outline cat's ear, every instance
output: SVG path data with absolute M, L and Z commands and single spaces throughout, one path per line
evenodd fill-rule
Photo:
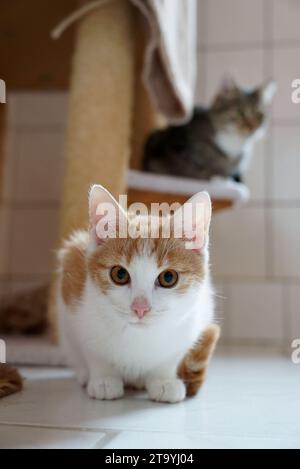
M 234 93 L 238 92 L 239 89 L 233 77 L 229 75 L 225 75 L 222 79 L 219 90 L 218 94 L 224 96 L 231 95 Z
M 126 229 L 127 223 L 127 217 L 126 213 L 122 207 L 110 193 L 110 192 L 100 185 L 93 185 L 90 190 L 89 195 L 89 215 L 90 237 L 92 242 L 97 245 L 102 244 L 108 237 L 116 237 L 122 230 Z
M 258 90 L 260 98 L 260 102 L 263 106 L 267 106 L 270 105 L 276 92 L 277 88 L 275 81 L 271 80 L 266 83 L 260 88 Z
M 209 229 L 211 220 L 212 210 L 211 200 L 208 192 L 204 191 L 198 193 L 193 196 L 179 209 L 174 213 L 174 226 L 183 226 L 183 236 L 185 240 L 187 249 L 191 249 L 196 252 L 201 253 L 206 248 L 208 243 Z
M 239 93 L 239 89 L 234 79 L 229 75 L 225 75 L 222 80 L 219 89 L 212 102 L 212 107 L 218 108 L 224 101 L 225 100 L 234 96 L 238 93 Z

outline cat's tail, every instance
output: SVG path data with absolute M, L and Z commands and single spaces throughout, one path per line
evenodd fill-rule
M 33 334 L 38 334 L 44 332 L 47 327 L 47 305 L 49 285 L 43 285 L 34 289 L 25 291 L 14 295 L 7 295 L 0 299 L 0 333 L 6 333 Z
M 23 387 L 23 379 L 19 373 L 18 370 L 9 365 L 5 364 L 0 364 L 0 399 L 11 394 L 21 391 Z
M 45 331 L 47 326 L 47 309 L 48 287 L 46 284 L 37 288 L 14 295 L 8 295 L 0 299 L 0 333 L 11 333 L 26 334 L 41 333 Z M 17 369 L 7 364 L 0 364 L 0 398 L 4 397 L 22 390 L 23 386 L 23 380 Z
M 201 387 L 205 380 L 207 370 L 210 359 L 214 351 L 220 335 L 220 327 L 215 324 L 211 324 L 204 332 L 200 340 L 188 354 L 184 358 L 179 368 L 178 373 L 179 377 L 184 381 L 186 388 L 187 396 L 194 396 Z

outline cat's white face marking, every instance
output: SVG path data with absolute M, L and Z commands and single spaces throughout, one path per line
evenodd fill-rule
M 161 235 L 153 238 L 143 237 L 122 237 L 100 238 L 100 233 L 94 228 L 98 221 L 97 216 L 97 207 L 103 200 L 107 201 L 108 193 L 99 186 L 94 186 L 90 194 L 90 241 L 88 249 L 88 269 L 93 291 L 93 299 L 97 302 L 99 310 L 105 304 L 102 308 L 110 315 L 131 324 L 147 324 L 164 320 L 178 321 L 185 316 L 186 311 L 191 311 L 191 306 L 195 301 L 208 272 L 208 233 L 211 216 L 211 203 L 208 193 L 198 193 L 187 201 L 192 209 L 188 211 L 180 207 L 173 216 L 176 221 L 183 209 L 186 217 L 190 217 L 199 232 L 204 234 L 200 249 L 186 248 L 186 239 L 169 234 L 167 238 Z M 198 212 L 194 210 L 198 203 L 204 204 L 204 211 Z M 128 218 L 132 224 L 135 217 L 134 212 L 129 212 Z M 114 198 L 111 203 L 118 205 Z M 147 218 L 148 223 L 152 220 Z
M 264 136 L 265 132 L 265 127 L 263 126 L 259 127 L 255 132 L 249 135 L 239 132 L 238 127 L 230 125 L 224 130 L 218 131 L 215 137 L 215 141 L 219 148 L 231 158 L 235 159 L 239 156 L 245 151 L 251 153 L 253 144 Z
M 232 158 L 236 158 L 241 155 L 247 138 L 246 136 L 239 133 L 235 127 L 228 128 L 228 129 L 217 132 L 215 139 L 216 144 L 220 147 L 222 151 Z
M 105 303 L 111 303 L 111 313 L 115 317 L 128 324 L 133 325 L 146 325 L 158 321 L 179 321 L 184 317 L 184 313 L 195 300 L 201 288 L 198 282 L 196 286 L 192 281 L 190 287 L 181 292 L 182 280 L 179 273 L 178 281 L 174 287 L 169 288 L 165 288 L 159 285 L 158 276 L 165 270 L 172 267 L 168 263 L 158 268 L 155 254 L 151 256 L 145 255 L 136 255 L 128 265 L 125 261 L 119 263 L 121 266 L 126 269 L 130 276 L 130 282 L 125 285 L 120 285 L 114 284 L 110 279 L 110 287 L 105 294 Z M 148 306 L 146 314 L 139 314 L 135 309 L 135 305 L 140 305 L 141 302 Z M 104 294 L 98 289 L 98 298 L 100 302 Z

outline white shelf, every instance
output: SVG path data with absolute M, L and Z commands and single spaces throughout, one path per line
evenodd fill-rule
M 229 200 L 236 204 L 244 203 L 249 199 L 250 195 L 248 188 L 243 184 L 228 179 L 216 178 L 208 181 L 186 178 L 150 173 L 134 170 L 129 170 L 128 173 L 127 183 L 129 188 L 138 190 L 158 192 L 163 192 L 171 194 L 177 194 L 190 196 L 200 191 L 206 190 L 214 200 Z

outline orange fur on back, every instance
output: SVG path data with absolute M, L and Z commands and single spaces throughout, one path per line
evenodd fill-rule
M 65 304 L 70 305 L 79 300 L 82 294 L 85 285 L 86 277 L 86 251 L 88 243 L 88 233 L 86 232 L 79 231 L 74 233 L 70 239 L 65 242 L 59 256 L 61 262 L 62 280 L 61 286 L 62 290 L 62 296 Z

